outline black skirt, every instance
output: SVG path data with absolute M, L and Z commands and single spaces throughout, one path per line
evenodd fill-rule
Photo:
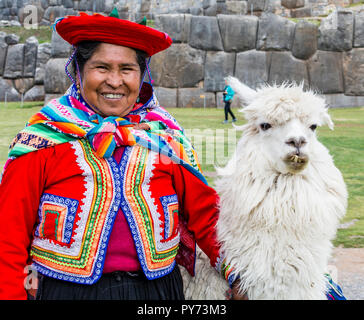
M 142 272 L 138 273 L 133 273 L 118 271 L 102 275 L 98 281 L 92 285 L 79 284 L 55 279 L 48 277 L 40 276 L 38 290 L 36 296 L 36 300 L 184 300 L 183 287 L 183 283 L 179 268 L 177 265 L 171 273 L 163 277 L 153 280 L 148 280 Z

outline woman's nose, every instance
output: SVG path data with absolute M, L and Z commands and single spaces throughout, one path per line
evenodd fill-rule
M 109 72 L 108 76 L 106 80 L 106 84 L 115 89 L 119 87 L 123 84 L 123 79 L 121 75 L 119 73 L 115 72 Z

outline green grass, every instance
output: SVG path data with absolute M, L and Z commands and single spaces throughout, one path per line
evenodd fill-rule
M 8 34 L 15 34 L 19 36 L 20 38 L 19 43 L 23 43 L 27 40 L 26 39 L 32 36 L 34 36 L 37 38 L 39 43 L 51 42 L 52 30 L 50 26 L 40 26 L 39 25 L 37 29 L 25 29 L 24 27 L 16 26 L 10 26 L 8 27 L 0 27 L 0 31 L 2 31 Z
M 336 127 L 333 132 L 326 127 L 318 129 L 318 138 L 330 151 L 333 156 L 336 165 L 342 173 L 348 188 L 349 197 L 347 214 L 341 223 L 354 222 L 347 229 L 339 229 L 337 237 L 334 242 L 335 246 L 356 247 L 364 247 L 364 108 L 346 108 L 344 109 L 331 109 L 330 113 Z M 175 108 L 168 109 L 185 129 L 187 134 L 197 146 L 197 150 L 201 161 L 202 169 L 206 173 L 209 184 L 213 186 L 214 164 L 223 165 L 233 150 L 242 132 L 238 132 L 237 136 L 227 129 L 232 129 L 231 124 L 227 125 L 222 124 L 223 116 L 223 109 L 190 109 Z M 19 108 L 19 103 L 8 103 L 6 109 L 3 103 L 0 103 L 0 164 L 2 169 L 7 157 L 8 146 L 18 131 L 23 128 L 30 116 L 39 110 L 42 102 L 36 103 L 25 103 L 23 108 Z M 213 142 L 218 149 L 223 145 L 225 149 L 216 152 L 211 156 L 208 146 Z M 237 110 L 233 110 L 238 119 L 237 126 L 244 123 L 242 116 Z

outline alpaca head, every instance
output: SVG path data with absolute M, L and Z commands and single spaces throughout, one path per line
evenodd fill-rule
M 237 79 L 233 77 L 227 77 L 228 82 L 245 106 L 241 109 L 248 123 L 244 127 L 245 135 L 249 134 L 249 141 L 255 145 L 254 148 L 260 152 L 272 169 L 280 173 L 298 173 L 305 169 L 310 160 L 318 143 L 315 131 L 317 127 L 326 124 L 333 130 L 333 124 L 330 117 L 324 100 L 312 92 L 303 90 L 303 85 L 287 84 L 267 86 L 254 90 L 244 85 Z

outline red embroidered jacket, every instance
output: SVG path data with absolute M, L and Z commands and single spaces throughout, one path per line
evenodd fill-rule
M 126 147 L 119 165 L 112 157 L 105 160 L 97 156 L 86 141 L 78 140 L 24 155 L 11 162 L 4 175 L 0 187 L 0 299 L 26 299 L 26 292 L 24 287 L 25 267 L 31 262 L 39 272 L 48 276 L 79 283 L 92 284 L 101 276 L 109 238 L 117 211 L 121 209 L 129 225 L 142 269 L 149 279 L 157 278 L 169 273 L 177 262 L 185 265 L 192 274 L 190 259 L 194 259 L 195 247 L 194 237 L 201 249 L 210 257 L 211 263 L 220 271 L 222 265 L 216 240 L 215 226 L 218 216 L 217 202 L 218 196 L 214 190 L 202 182 L 187 170 L 165 157 L 138 146 Z M 230 276 L 225 268 L 225 277 Z

